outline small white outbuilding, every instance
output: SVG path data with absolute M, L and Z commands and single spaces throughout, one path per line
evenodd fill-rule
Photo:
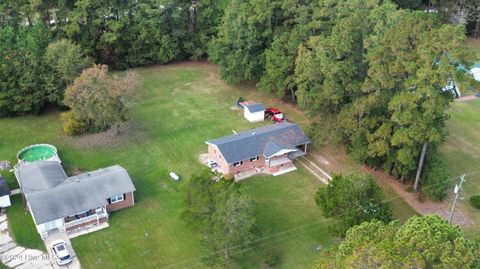
M 245 105 L 244 108 L 244 117 L 250 122 L 256 122 L 263 121 L 265 116 L 265 110 L 266 110 L 265 106 L 261 103 L 253 103 L 255 104 Z
M 5 178 L 3 178 L 0 174 L 0 208 L 5 208 L 11 206 L 10 198 L 9 197 L 11 193 L 7 182 Z

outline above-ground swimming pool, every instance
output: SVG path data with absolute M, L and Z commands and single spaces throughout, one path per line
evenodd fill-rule
M 45 160 L 56 159 L 58 158 L 57 154 L 57 150 L 54 146 L 46 144 L 38 144 L 36 145 L 32 145 L 25 148 L 20 151 L 17 155 L 17 159 L 20 161 L 28 162 L 32 162 L 40 160 Z

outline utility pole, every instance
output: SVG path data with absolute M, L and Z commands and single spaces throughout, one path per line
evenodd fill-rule
M 451 211 L 449 216 L 448 223 L 451 224 L 452 219 L 456 204 L 457 201 L 463 184 L 465 180 L 465 174 L 461 176 L 460 184 L 455 186 L 454 193 L 456 194 L 452 207 Z

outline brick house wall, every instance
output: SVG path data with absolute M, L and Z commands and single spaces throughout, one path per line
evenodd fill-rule
M 215 161 L 217 164 L 220 170 L 223 174 L 228 174 L 230 171 L 230 167 L 220 152 L 220 151 L 216 145 L 208 144 L 208 158 Z
M 292 161 L 288 163 L 283 164 L 276 166 L 272 166 L 274 167 L 267 168 L 267 172 L 271 174 L 278 172 L 281 170 L 290 168 L 295 166 Z
M 228 167 L 230 167 L 229 169 L 232 175 L 243 172 L 247 171 L 251 171 L 257 169 L 258 169 L 262 170 L 266 168 L 265 159 L 263 156 L 259 156 L 259 159 L 255 161 L 251 161 L 249 160 L 251 159 L 243 160 L 241 165 L 237 166 L 233 166 L 233 164 Z
M 97 220 L 96 219 L 83 223 L 73 226 L 69 227 L 64 230 L 68 231 L 66 232 L 74 230 L 91 225 L 96 224 L 97 222 Z M 99 224 L 103 223 L 108 222 L 108 218 L 106 217 L 102 217 L 104 218 L 99 218 Z
M 269 159 L 269 160 L 268 162 L 267 160 L 266 166 L 267 166 L 269 165 L 269 161 L 271 162 L 276 161 L 274 160 L 282 159 L 288 156 L 286 155 L 288 154 L 282 154 L 284 155 L 276 156 Z
M 106 208 L 108 213 L 112 212 L 110 211 L 115 211 L 121 209 L 131 207 L 134 205 L 134 197 L 133 192 L 128 193 L 124 194 L 124 200 L 122 201 L 111 204 L 107 204 Z

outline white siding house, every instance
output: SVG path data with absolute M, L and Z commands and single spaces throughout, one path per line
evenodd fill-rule
M 264 105 L 260 103 L 257 103 L 253 104 L 244 106 L 244 117 L 250 122 L 256 122 L 263 121 L 265 116 L 265 109 L 266 109 Z

